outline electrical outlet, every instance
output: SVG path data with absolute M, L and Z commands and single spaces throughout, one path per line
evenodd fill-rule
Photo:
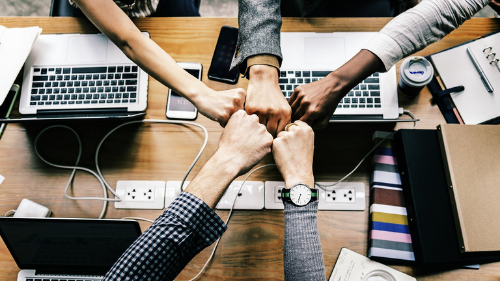
M 281 199 L 281 190 L 286 187 L 284 182 L 282 181 L 266 181 L 265 184 L 265 209 L 284 209 L 284 206 Z
M 123 200 L 119 202 L 115 202 L 115 209 L 164 209 L 165 183 L 164 181 L 117 181 L 116 191 L 117 195 Z
M 366 201 L 365 192 L 365 184 L 361 182 L 342 182 L 332 187 L 327 186 L 335 183 L 333 182 L 316 182 L 319 184 L 326 186 L 324 190 L 316 186 L 319 191 L 319 201 L 318 210 L 365 210 Z
M 352 188 L 337 188 L 339 189 L 334 189 L 330 191 L 325 191 L 325 202 L 328 203 L 338 203 L 355 204 L 356 199 L 355 196 L 355 190 Z
M 259 181 L 246 181 L 244 185 L 241 189 L 240 194 L 236 200 L 234 207 L 234 209 L 251 210 L 260 210 L 264 208 L 264 183 Z M 240 188 L 243 181 L 233 181 L 230 185 L 223 196 L 219 201 L 216 207 L 217 209 L 230 210 L 238 191 Z
M 332 187 L 325 187 L 326 191 L 318 187 L 317 186 L 319 198 L 318 210 L 364 210 L 366 201 L 365 196 L 365 185 L 361 182 L 342 182 Z M 285 183 L 281 181 L 265 181 L 265 209 L 285 209 L 281 200 L 281 190 L 285 187 Z M 333 184 L 333 182 L 318 182 L 318 184 L 327 185 Z
M 166 183 L 165 202 L 165 206 L 168 207 L 180 194 L 182 192 L 180 186 L 182 181 L 169 181 Z M 185 181 L 184 184 L 184 189 L 189 185 L 190 181 Z

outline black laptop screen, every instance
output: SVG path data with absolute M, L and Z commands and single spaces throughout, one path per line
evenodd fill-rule
M 134 221 L 106 220 L 78 219 L 49 219 L 13 218 L 0 218 L 0 233 L 16 262 L 21 269 L 37 269 L 38 271 L 57 272 L 66 273 L 63 271 L 74 272 L 78 274 L 91 272 L 87 274 L 104 274 L 140 234 L 140 228 L 138 223 Z

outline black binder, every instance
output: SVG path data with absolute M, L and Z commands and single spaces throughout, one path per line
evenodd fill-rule
M 422 265 L 434 265 L 455 267 L 463 265 L 500 261 L 500 252 L 486 252 L 464 253 L 460 252 L 458 239 L 445 174 L 444 166 L 441 156 L 441 150 L 436 130 L 424 130 L 402 129 L 395 134 L 395 150 L 401 175 L 402 186 L 408 214 L 408 219 L 416 263 Z

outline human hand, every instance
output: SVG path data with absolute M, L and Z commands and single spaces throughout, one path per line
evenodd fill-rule
M 492 0 L 489 4 L 489 5 L 496 13 L 500 15 L 500 0 Z
M 277 137 L 273 142 L 273 155 L 276 164 L 285 181 L 287 188 L 290 188 L 294 185 L 301 182 L 312 188 L 314 187 L 314 180 L 312 167 L 314 150 L 314 133 L 311 127 L 303 121 L 296 121 L 288 127 L 288 131 L 283 131 L 279 133 Z
M 232 168 L 235 168 L 238 175 L 246 173 L 266 155 L 270 152 L 273 141 L 273 137 L 267 131 L 264 125 L 259 124 L 257 115 L 247 115 L 245 111 L 239 110 L 230 118 L 219 140 L 219 146 L 215 155 L 220 163 L 229 163 Z
M 224 128 L 230 118 L 235 112 L 244 108 L 246 93 L 244 89 L 238 88 L 224 91 L 216 91 L 209 89 L 207 93 L 202 95 L 198 95 L 198 99 L 194 102 L 201 114 L 205 115 L 206 117 L 219 123 Z
M 345 91 L 334 74 L 335 73 L 330 73 L 328 76 L 318 81 L 298 86 L 292 95 L 289 100 L 293 114 L 291 119 L 304 121 L 314 128 L 323 128 L 327 126 L 330 118 L 337 107 L 338 104 L 343 97 L 349 90 Z
M 256 114 L 259 118 L 260 123 L 266 126 L 268 132 L 275 136 L 281 131 L 290 120 L 291 113 L 291 109 L 279 87 L 278 80 L 278 73 L 275 67 L 264 65 L 254 65 L 250 67 L 250 74 L 245 105 L 245 109 L 248 114 Z

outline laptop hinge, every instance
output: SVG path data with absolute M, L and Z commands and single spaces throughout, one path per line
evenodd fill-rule
M 123 108 L 110 108 L 88 109 L 64 109 L 60 110 L 56 109 L 47 109 L 49 110 L 39 109 L 37 110 L 37 114 L 52 114 L 50 115 L 59 114 L 69 114 L 73 115 L 78 114 L 94 114 L 115 113 L 122 113 L 127 112 L 127 108 L 125 107 Z

